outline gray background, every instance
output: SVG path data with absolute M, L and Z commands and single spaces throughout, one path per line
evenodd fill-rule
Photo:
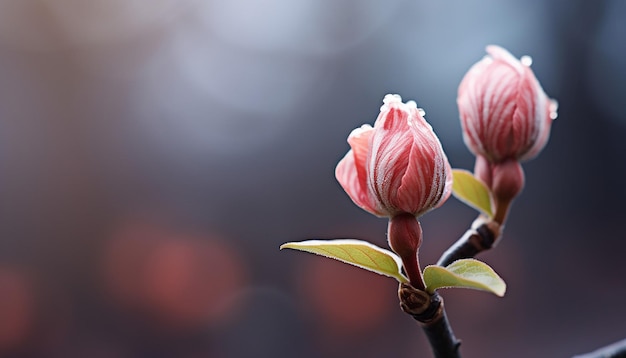
M 429 357 L 429 349 L 420 328 L 398 309 L 394 281 L 324 259 L 277 249 L 283 242 L 313 238 L 354 237 L 385 245 L 386 222 L 355 207 L 334 179 L 334 166 L 349 148 L 345 140 L 352 128 L 374 121 L 385 93 L 398 93 L 424 108 L 454 167 L 473 168 L 473 158 L 463 144 L 455 99 L 458 84 L 469 67 L 483 56 L 486 44 L 499 44 L 518 56 L 531 55 L 535 72 L 549 96 L 559 101 L 559 112 L 548 146 L 538 158 L 524 165 L 527 185 L 512 211 L 503 242 L 493 251 L 480 256 L 506 279 L 509 291 L 502 299 L 477 291 L 443 290 L 451 321 L 466 357 L 565 357 L 591 350 L 626 337 L 625 239 L 626 123 L 626 1 L 392 1 L 332 0 L 142 1 L 1 0 L 0 5 L 0 357 Z M 442 251 L 464 232 L 476 214 L 452 198 L 444 206 L 422 218 L 425 238 L 420 257 L 423 265 L 434 263 Z

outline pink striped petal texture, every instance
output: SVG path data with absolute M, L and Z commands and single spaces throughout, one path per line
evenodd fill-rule
M 475 155 L 482 155 L 489 161 L 495 163 L 508 159 L 527 160 L 537 155 L 545 145 L 549 137 L 551 122 L 556 116 L 556 102 L 548 98 L 529 66 L 530 58 L 526 57 L 519 61 L 503 48 L 496 46 L 488 46 L 486 51 L 490 54 L 474 65 L 464 77 L 459 87 L 457 102 L 459 109 L 465 143 Z
M 452 175 L 447 158 L 437 137 L 414 102 L 403 103 L 399 95 L 387 95 L 374 127 L 364 126 L 353 131 L 348 140 L 352 149 L 337 166 L 336 175 L 339 182 L 347 193 L 358 206 L 378 216 L 386 216 L 390 217 L 403 213 L 409 213 L 418 216 L 442 204 L 450 196 Z

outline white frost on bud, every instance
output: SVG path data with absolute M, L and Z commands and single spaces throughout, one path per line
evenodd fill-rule
M 549 111 L 549 115 L 552 120 L 555 120 L 558 116 L 558 101 L 554 99 L 552 99 L 550 100 Z
M 383 100 L 383 104 L 381 107 L 381 111 L 388 108 L 388 105 L 394 103 L 398 103 L 402 104 L 402 99 L 400 95 L 396 94 L 386 94 Z

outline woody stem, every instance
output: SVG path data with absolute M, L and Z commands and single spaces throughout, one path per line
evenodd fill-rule
M 435 358 L 461 358 L 459 350 L 460 342 L 455 336 L 452 330 L 446 314 L 442 298 L 436 292 L 432 294 L 417 289 L 408 284 L 401 284 L 398 293 L 402 310 L 419 322 L 428 339 Z
M 436 264 L 440 266 L 447 266 L 457 260 L 467 258 L 472 258 L 479 253 L 491 249 L 497 242 L 501 233 L 501 227 L 497 222 L 489 220 L 481 215 L 475 220 L 470 229 L 467 230 L 464 235 L 445 251 Z

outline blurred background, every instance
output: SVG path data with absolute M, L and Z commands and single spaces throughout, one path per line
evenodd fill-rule
M 508 293 L 502 299 L 479 291 L 443 290 L 450 319 L 466 357 L 566 357 L 591 350 L 626 337 L 626 226 L 626 110 L 626 1 L 502 1 L 246 0 L 217 1 L 187 0 L 0 0 L 0 357 L 306 357 L 430 357 L 430 350 L 418 325 L 398 308 L 395 281 L 326 259 L 292 251 L 278 252 L 281 243 L 312 238 L 359 238 L 384 246 L 386 223 L 355 207 L 333 177 L 335 165 L 348 149 L 346 137 L 353 128 L 374 121 L 386 92 L 416 100 L 440 137 L 453 167 L 473 168 L 473 158 L 463 144 L 456 105 L 456 89 L 466 70 L 483 56 L 486 44 L 500 44 L 517 56 L 533 56 L 533 68 L 548 95 L 560 102 L 549 145 L 538 158 L 525 164 L 527 186 L 514 207 L 501 245 L 478 258 L 490 263 L 508 283 Z M 426 239 L 420 253 L 422 265 L 430 264 L 468 228 L 476 213 L 452 199 L 422 219 Z

